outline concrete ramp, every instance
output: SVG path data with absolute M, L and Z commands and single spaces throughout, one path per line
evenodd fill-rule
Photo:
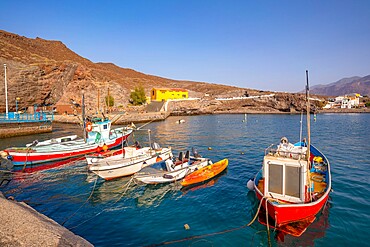
M 164 105 L 167 102 L 162 101 L 156 102 L 158 101 L 152 101 L 150 104 L 149 103 L 145 109 L 146 112 L 157 112 L 165 110 L 163 109 L 162 109 Z

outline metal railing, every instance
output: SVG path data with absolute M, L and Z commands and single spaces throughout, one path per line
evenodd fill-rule
M 46 122 L 53 121 L 55 116 L 51 113 L 43 112 L 35 112 L 34 114 L 24 113 L 10 112 L 7 114 L 0 114 L 0 123 L 11 123 L 30 122 Z
M 280 147 L 280 145 L 271 144 L 268 148 L 265 149 L 265 156 L 268 155 L 277 157 L 281 157 L 292 158 L 297 160 L 306 159 L 306 153 L 307 155 L 306 147 L 294 146 L 291 150 Z

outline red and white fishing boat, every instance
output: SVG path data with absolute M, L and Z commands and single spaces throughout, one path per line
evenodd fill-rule
M 266 149 L 262 168 L 255 177 L 253 183 L 254 189 L 263 209 L 268 215 L 266 224 L 279 229 L 287 229 L 288 224 L 295 224 L 299 222 L 309 222 L 308 225 L 314 221 L 315 217 L 327 203 L 331 189 L 331 180 L 330 165 L 328 160 L 325 155 L 310 143 L 310 110 L 308 84 L 308 73 L 306 70 L 307 76 L 307 116 L 308 142 L 301 141 L 293 145 L 284 136 L 281 140 L 279 145 L 275 146 L 271 146 Z M 293 235 L 298 236 L 303 233 L 305 229 L 297 233 L 293 228 L 292 232 L 286 232 Z
M 86 124 L 87 138 L 79 138 L 75 135 L 52 139 L 40 142 L 36 141 L 23 147 L 16 147 L 8 148 L 4 150 L 8 155 L 8 158 L 12 159 L 14 165 L 28 165 L 56 161 L 81 156 L 87 154 L 101 151 L 103 149 L 111 149 L 122 145 L 122 144 L 133 131 L 131 128 L 122 127 L 111 130 L 111 120 L 96 118 L 94 120 Z

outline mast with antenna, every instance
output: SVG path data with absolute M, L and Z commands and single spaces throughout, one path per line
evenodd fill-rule
M 307 147 L 307 161 L 310 162 L 310 142 L 311 144 L 310 135 L 310 108 L 309 93 L 309 89 L 308 74 L 308 70 L 306 70 L 306 83 L 307 81 L 306 90 L 306 94 L 307 110 L 306 108 L 307 114 L 307 136 L 308 140 Z

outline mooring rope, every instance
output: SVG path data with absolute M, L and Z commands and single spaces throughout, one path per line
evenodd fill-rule
M 257 218 L 259 212 L 263 201 L 263 198 L 262 198 L 259 204 L 258 209 L 255 215 L 251 221 L 249 223 L 242 226 L 229 229 L 217 232 L 199 235 L 188 237 L 182 239 L 169 241 L 163 242 L 156 244 L 147 245 L 147 247 L 151 247 L 160 246 L 177 243 L 183 242 L 195 239 L 198 239 L 211 236 L 227 233 L 242 229 L 252 225 Z
M 26 159 L 24 165 L 22 169 L 22 173 L 24 171 L 27 165 L 28 158 L 29 154 L 29 151 L 32 149 L 28 147 L 27 150 L 26 155 Z
M 82 225 L 96 217 L 104 212 L 108 210 L 108 208 L 106 208 L 102 210 L 93 216 L 86 220 L 81 222 L 81 223 L 72 227 L 68 228 L 69 230 L 79 227 L 81 225 Z M 133 175 L 130 180 L 127 182 L 125 186 L 127 185 L 126 189 L 125 189 L 121 195 L 111 206 L 111 207 L 117 203 L 117 202 L 121 200 L 121 199 L 127 191 L 130 185 L 133 180 Z
M 64 226 L 64 224 L 78 212 L 90 199 L 93 194 L 94 191 L 98 180 L 99 176 L 96 175 L 96 178 L 91 192 L 89 196 L 81 206 L 72 214 L 67 218 L 64 221 L 61 225 Z

